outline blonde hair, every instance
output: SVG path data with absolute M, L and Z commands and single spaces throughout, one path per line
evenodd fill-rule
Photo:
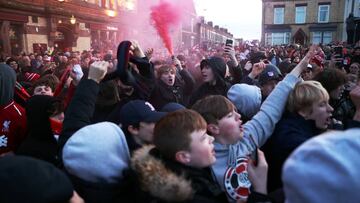
M 323 100 L 329 100 L 329 95 L 325 88 L 319 82 L 310 80 L 311 81 L 305 81 L 298 83 L 288 97 L 287 108 L 291 113 L 297 113 L 302 110 L 311 109 L 312 105 L 317 102 Z

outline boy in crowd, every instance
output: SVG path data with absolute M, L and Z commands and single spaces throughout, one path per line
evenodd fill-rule
M 247 162 L 245 158 L 259 147 L 262 146 L 271 134 L 274 129 L 275 125 L 280 119 L 285 107 L 287 97 L 295 85 L 299 80 L 299 76 L 306 67 L 315 50 L 313 46 L 301 62 L 278 84 L 262 105 L 259 112 L 249 121 L 242 126 L 241 115 L 237 113 L 234 106 L 229 100 L 222 96 L 210 96 L 198 101 L 192 108 L 201 114 L 208 123 L 207 130 L 215 139 L 215 147 L 217 162 L 211 167 L 217 181 L 224 191 L 226 191 L 233 201 L 240 199 L 246 198 L 249 192 L 247 190 L 250 184 L 247 179 L 239 179 L 235 185 L 231 179 L 235 175 L 246 175 L 247 172 L 243 170 L 239 173 L 239 168 L 244 168 L 244 162 Z
M 156 111 L 154 107 L 150 103 L 143 100 L 132 100 L 127 103 L 121 108 L 120 113 L 120 120 L 122 128 L 126 136 L 126 138 L 129 148 L 130 152 L 131 152 L 139 148 L 145 144 L 151 144 L 153 141 L 153 134 L 155 123 L 167 113 L 161 112 Z
M 56 87 L 60 82 L 58 78 L 54 75 L 45 75 L 35 82 L 33 86 L 33 95 L 43 95 L 54 96 L 54 92 Z
M 131 162 L 132 172 L 132 176 L 137 184 L 133 186 L 137 194 L 134 198 L 134 202 L 152 202 L 156 201 L 177 202 L 205 202 L 209 203 L 222 202 L 227 202 L 226 196 L 217 183 L 213 180 L 210 168 L 216 160 L 213 142 L 214 138 L 206 133 L 207 124 L 200 114 L 192 110 L 185 109 L 170 113 L 157 122 L 154 131 L 154 146 L 146 146 L 135 152 Z M 252 196 L 257 195 L 257 193 L 252 193 Z

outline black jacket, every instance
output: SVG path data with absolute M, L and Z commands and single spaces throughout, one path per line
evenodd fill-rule
M 26 109 L 27 121 L 29 133 L 26 139 L 22 143 L 16 152 L 16 154 L 34 157 L 51 163 L 57 166 L 60 164 L 60 160 L 58 158 L 58 147 L 57 142 L 52 131 L 49 119 L 53 110 L 55 101 L 61 103 L 55 98 L 50 96 L 44 95 L 39 95 L 31 97 L 26 104 Z
M 263 147 L 268 164 L 269 168 L 268 173 L 268 191 L 271 192 L 277 189 L 282 187 L 281 175 L 282 167 L 285 161 L 292 152 L 305 141 L 323 132 L 317 128 L 316 129 L 315 121 L 311 120 L 305 120 L 301 115 L 286 112 L 281 120 L 277 124 L 273 134 L 265 144 Z
M 174 161 L 163 158 L 156 149 L 151 146 L 146 146 L 135 152 L 135 153 L 132 159 L 132 170 L 128 172 L 127 176 L 130 183 L 129 187 L 132 191 L 131 194 L 137 194 L 133 196 L 133 202 L 137 203 L 160 202 L 183 202 L 210 203 L 227 202 L 226 195 L 212 178 L 210 168 L 202 169 L 198 169 L 186 166 Z
M 178 77 L 175 78 L 175 83 L 173 86 L 169 86 L 159 79 L 157 80 L 155 88 L 150 97 L 150 103 L 158 110 L 160 110 L 163 106 L 167 104 L 167 103 L 174 102 L 181 104 L 185 106 L 188 104 L 187 99 L 191 94 L 195 85 L 195 81 L 191 75 L 187 70 L 184 69 L 180 71 L 181 79 Z

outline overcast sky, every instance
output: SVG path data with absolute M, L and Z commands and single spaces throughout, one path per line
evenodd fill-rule
M 194 0 L 198 16 L 205 16 L 205 21 L 213 21 L 214 25 L 218 25 L 221 27 L 228 28 L 229 32 L 233 34 L 235 38 L 242 38 L 246 40 L 260 39 L 261 35 L 262 4 L 261 0 Z

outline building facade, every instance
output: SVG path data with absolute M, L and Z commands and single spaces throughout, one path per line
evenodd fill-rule
M 0 36 L 0 52 L 4 52 L 10 54 L 16 54 L 22 51 L 26 53 L 42 52 L 50 47 L 54 49 L 65 51 L 76 51 L 89 50 L 90 47 L 97 48 L 113 49 L 118 42 L 127 35 L 131 34 L 131 30 L 121 28 L 126 26 L 127 22 L 124 18 L 131 18 L 132 13 L 136 12 L 136 0 L 31 0 L 11 0 L 13 1 L 0 0 L 0 11 L 2 14 L 0 18 L 1 31 Z
M 204 18 L 205 17 L 199 17 L 199 21 L 197 24 L 197 31 L 198 35 L 197 40 L 197 44 L 199 44 L 202 46 L 208 46 L 225 43 L 226 39 L 233 39 L 234 41 L 235 43 L 238 40 L 234 40 L 234 36 L 225 28 L 222 28 L 217 25 L 213 25 L 213 22 L 211 21 L 206 22 Z
M 263 0 L 262 38 L 261 42 L 267 45 L 274 45 L 295 43 L 303 45 L 316 44 L 320 43 L 327 44 L 334 41 L 344 41 L 346 38 L 345 25 L 345 21 L 352 8 L 347 12 L 345 8 L 352 7 L 352 0 Z

